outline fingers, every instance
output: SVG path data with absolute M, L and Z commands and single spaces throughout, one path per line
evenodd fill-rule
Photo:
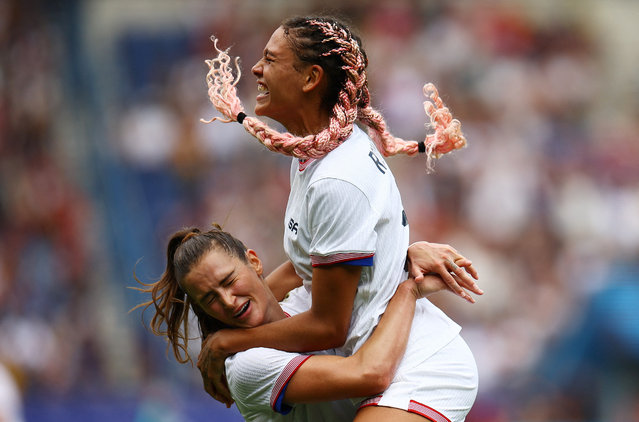
M 477 284 L 474 279 L 478 279 L 476 270 L 472 267 L 472 263 L 464 258 L 455 261 L 447 260 L 446 265 L 449 270 L 453 273 L 461 280 L 464 287 L 474 293 L 480 295 L 484 293 Z M 458 262 L 461 264 L 468 264 L 465 266 L 461 266 L 456 263 Z
M 197 366 L 200 371 L 202 377 L 204 390 L 212 397 L 216 400 L 224 404 L 229 408 L 234 403 L 229 390 L 224 371 L 224 359 L 216 358 L 214 353 L 211 350 L 210 344 L 214 336 L 208 336 L 203 340 L 201 350 L 198 357 Z
M 472 263 L 473 262 L 468 259 L 463 257 L 459 257 L 454 260 L 454 263 L 461 267 L 463 267 L 473 278 L 477 280 L 479 279 L 478 274 Z
M 474 281 L 472 277 L 477 277 L 477 273 L 472 267 L 472 263 L 464 257 L 457 261 L 460 265 L 450 259 L 445 259 L 436 272 L 443 280 L 450 290 L 457 295 L 471 303 L 475 303 L 475 300 L 464 289 L 464 287 L 473 293 L 481 295 L 483 292 Z M 418 283 L 424 280 L 424 276 L 423 269 L 419 264 L 409 261 L 408 265 L 409 275 Z M 461 285 L 456 279 L 456 277 L 460 279 Z M 470 273 L 467 272 L 470 267 Z
M 202 374 L 203 384 L 204 390 L 212 397 L 216 400 L 226 405 L 227 408 L 230 408 L 234 402 L 227 384 L 225 377 L 221 377 L 212 379 L 208 377 L 204 374 Z
M 471 303 L 475 303 L 475 301 L 459 284 L 456 280 L 456 277 L 459 278 L 456 274 L 452 273 L 447 269 L 445 270 L 439 273 L 439 274 L 442 279 L 446 284 L 451 291 L 462 298 Z
M 222 382 L 222 389 L 220 392 L 224 397 L 226 400 L 226 408 L 230 408 L 234 402 L 234 401 L 231 396 L 231 395 L 225 375 L 223 375 Z
M 205 391 L 211 396 L 215 399 L 219 401 L 217 397 L 217 395 L 212 385 L 208 380 L 204 380 L 203 385 Z
M 214 384 L 215 392 L 216 394 L 215 399 L 225 404 L 228 409 L 233 403 L 233 401 L 224 376 L 221 377 L 216 378 Z
M 472 270 L 471 273 L 467 273 L 468 265 L 472 266 L 471 262 L 462 257 L 459 261 L 460 264 L 467 265 L 464 267 L 460 266 L 454 261 L 450 259 L 446 259 L 439 274 L 450 290 L 454 293 L 470 303 L 475 303 L 475 300 L 466 290 L 479 295 L 483 294 L 483 292 L 479 287 L 471 276 L 472 274 L 476 275 L 476 271 Z
M 230 394 L 225 394 L 219 393 L 214 396 L 214 399 L 224 404 L 228 408 L 230 408 L 234 402 L 230 396 Z
M 475 282 L 478 280 L 478 273 L 471 261 L 466 258 L 450 245 L 424 242 L 415 242 L 409 249 L 406 266 L 410 276 L 417 282 L 423 281 L 425 274 L 432 273 L 438 274 L 444 282 L 449 290 L 471 303 L 476 302 L 469 293 L 480 295 L 484 293 Z
M 207 393 L 217 401 L 222 403 L 228 408 L 230 408 L 234 402 L 230 396 L 230 394 L 228 395 L 213 391 L 213 390 L 206 389 Z

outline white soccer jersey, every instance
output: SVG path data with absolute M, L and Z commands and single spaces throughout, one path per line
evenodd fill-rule
M 352 421 L 359 403 L 346 400 L 289 406 L 282 401 L 287 384 L 298 368 L 311 356 L 266 348 L 254 348 L 236 354 L 226 359 L 225 363 L 227 379 L 231 393 L 240 412 L 246 421 L 307 421 L 311 422 L 330 421 Z M 291 292 L 285 301 L 281 302 L 282 309 L 290 316 L 307 310 L 310 306 L 310 295 L 301 287 Z M 331 352 L 318 352 L 317 355 Z
M 289 380 L 297 370 L 311 355 L 304 355 L 266 348 L 253 348 L 235 355 L 226 359 L 227 378 L 231 393 L 240 412 L 246 421 L 303 421 L 314 422 L 329 421 L 344 422 L 353 420 L 357 409 L 356 405 L 350 401 L 346 400 L 289 406 L 282 401 Z
M 347 340 L 337 353 L 348 356 L 355 352 L 369 336 L 399 284 L 406 276 L 404 265 L 409 236 L 408 225 L 394 176 L 369 137 L 355 125 L 352 135 L 337 148 L 321 159 L 304 161 L 293 160 L 291 171 L 291 190 L 285 216 L 284 249 L 310 293 L 313 266 L 334 264 L 340 262 L 355 262 L 363 268 L 356 295 Z M 420 331 L 420 336 L 427 336 L 428 341 L 422 345 L 420 356 L 428 356 L 449 342 L 459 331 L 459 327 L 427 300 L 418 301 L 417 314 L 429 317 L 423 321 L 428 329 Z

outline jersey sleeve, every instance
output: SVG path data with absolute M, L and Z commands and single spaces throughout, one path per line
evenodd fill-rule
M 336 179 L 326 178 L 314 182 L 310 187 L 307 194 L 308 208 L 308 219 L 311 236 L 310 253 L 312 266 L 329 265 L 339 263 L 348 263 L 357 265 L 372 266 L 377 236 L 375 229 L 378 219 L 378 213 L 372 208 L 368 199 L 364 193 L 354 185 L 346 181 Z
M 274 412 L 286 414 L 293 410 L 291 405 L 284 403 L 283 399 L 288 383 L 297 370 L 311 355 L 305 355 L 266 348 L 255 348 L 235 354 L 225 360 L 226 372 L 229 388 L 238 408 L 246 420 L 256 420 L 267 414 Z

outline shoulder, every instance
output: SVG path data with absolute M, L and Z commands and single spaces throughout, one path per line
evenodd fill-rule
M 230 389 L 234 398 L 248 400 L 255 399 L 264 394 L 270 396 L 271 392 L 278 382 L 288 374 L 295 371 L 309 356 L 296 353 L 292 353 L 269 348 L 252 348 L 234 355 L 226 359 L 225 364 Z
M 383 183 L 384 179 L 393 178 L 388 166 L 372 141 L 365 132 L 358 127 L 354 126 L 352 135 L 337 148 L 318 161 L 312 177 L 313 182 L 324 179 L 343 180 L 361 188 L 365 186 Z
M 269 348 L 256 347 L 235 354 L 226 359 L 226 364 L 227 370 L 234 375 L 245 375 L 245 373 L 253 374 L 257 377 L 267 375 L 271 372 L 275 372 L 276 368 L 286 364 L 287 361 L 299 354 L 291 353 Z M 265 366 L 269 366 L 272 368 L 263 368 Z
M 246 417 L 251 414 L 267 414 L 274 415 L 274 409 L 279 412 L 286 385 L 296 371 L 310 356 L 286 352 L 274 349 L 264 348 L 255 348 L 235 354 L 225 361 L 227 380 L 231 394 L 242 414 Z
M 304 286 L 300 286 L 290 291 L 286 297 L 280 304 L 283 310 L 289 315 L 295 315 L 310 309 L 312 303 L 312 299 L 310 293 Z

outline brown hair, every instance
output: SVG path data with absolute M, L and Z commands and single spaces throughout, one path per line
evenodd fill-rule
M 198 305 L 194 304 L 190 298 L 183 289 L 181 284 L 184 278 L 206 253 L 217 248 L 224 250 L 231 257 L 235 257 L 247 264 L 246 248 L 242 242 L 223 230 L 217 225 L 212 229 L 204 233 L 196 228 L 187 228 L 176 232 L 170 237 L 167 247 L 167 261 L 166 268 L 160 279 L 154 283 L 145 283 L 141 281 L 134 275 L 136 281 L 144 287 L 131 287 L 136 290 L 151 294 L 151 299 L 136 306 L 131 310 L 143 307 L 145 312 L 150 306 L 156 311 L 149 324 L 150 330 L 156 335 L 166 337 L 176 359 L 181 363 L 193 362 L 188 353 L 189 330 L 188 325 L 189 308 L 193 311 L 197 318 L 202 339 L 220 329 L 229 327 L 205 313 Z

